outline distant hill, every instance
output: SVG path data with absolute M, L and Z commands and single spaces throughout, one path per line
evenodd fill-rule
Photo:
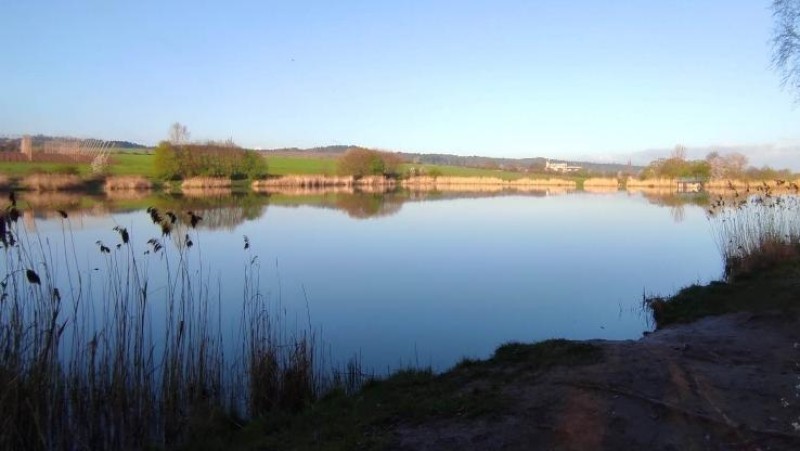
M 103 141 L 97 139 L 90 138 L 86 139 L 79 139 L 82 141 L 89 141 L 104 142 L 107 147 L 123 150 L 139 150 L 148 149 L 148 146 L 128 141 L 120 140 Z M 31 137 L 33 146 L 40 147 L 49 142 L 61 140 L 74 140 L 80 138 L 43 135 L 35 135 Z M 6 151 L 13 150 L 15 151 L 19 149 L 20 137 L 6 137 L 0 136 L 0 150 Z
M 600 163 L 581 161 L 550 159 L 542 157 L 521 158 L 517 159 L 479 156 L 464 156 L 448 154 L 409 153 L 403 152 L 394 152 L 409 163 L 445 165 L 452 166 L 517 170 L 529 170 L 540 171 L 544 169 L 546 161 L 553 163 L 567 163 L 572 166 L 579 166 L 592 173 L 614 175 L 620 172 L 638 173 L 644 167 L 640 166 L 614 163 Z M 284 148 L 274 149 L 263 151 L 267 154 L 275 154 L 297 156 L 335 158 L 355 146 L 347 145 L 336 145 L 303 149 L 299 148 Z
M 148 149 L 149 147 L 144 145 L 128 141 L 120 141 L 114 140 L 112 141 L 107 141 L 109 147 L 119 149 L 126 149 L 137 150 Z

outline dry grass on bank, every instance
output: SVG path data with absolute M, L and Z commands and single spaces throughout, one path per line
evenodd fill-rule
M 796 193 L 800 192 L 800 179 L 796 180 L 747 181 L 741 180 L 715 179 L 708 181 L 705 185 L 706 191 L 713 193 L 732 193 L 737 192 L 745 194 L 754 194 L 768 189 L 775 194 L 786 193 Z
M 230 188 L 232 185 L 230 178 L 214 177 L 194 177 L 183 180 L 181 184 L 181 189 L 184 190 L 190 189 L 219 188 Z
M 49 191 L 70 190 L 81 189 L 84 185 L 84 181 L 79 175 L 65 174 L 32 174 L 23 178 L 20 183 L 23 188 L 35 191 Z
M 110 176 L 106 178 L 104 185 L 104 189 L 106 192 L 117 191 L 124 191 L 135 190 L 146 191 L 152 189 L 152 182 L 148 179 L 141 176 Z
M 257 180 L 252 183 L 252 189 L 256 191 L 271 191 L 277 189 L 294 188 L 311 189 L 332 188 L 375 187 L 390 188 L 396 186 L 396 180 L 382 176 L 366 176 L 358 178 L 351 176 L 300 175 L 291 175 L 263 180 Z
M 673 179 L 649 179 L 641 180 L 634 178 L 628 178 L 626 181 L 626 187 L 628 190 L 635 189 L 633 190 L 644 188 L 658 188 L 676 190 L 677 188 L 677 182 Z
M 406 179 L 401 182 L 402 186 L 411 188 L 430 187 L 457 186 L 463 187 L 478 186 L 500 186 L 513 188 L 520 187 L 576 187 L 576 181 L 555 178 L 545 179 L 539 179 L 523 178 L 511 180 L 506 180 L 493 177 L 452 177 L 442 176 L 436 177 L 420 176 Z
M 765 188 L 757 190 L 757 194 L 751 195 L 735 192 L 733 196 L 724 197 L 720 195 L 714 200 L 708 212 L 725 264 L 725 274 L 727 279 L 732 280 L 787 261 L 797 261 L 800 257 L 800 198 L 795 194 L 777 194 L 765 184 Z
M 583 183 L 584 188 L 618 188 L 620 184 L 618 179 L 614 178 L 597 177 L 595 178 L 590 178 L 586 179 Z
M 268 190 L 272 188 L 292 188 L 296 187 L 303 188 L 347 187 L 353 186 L 355 177 L 345 176 L 340 177 L 336 176 L 314 175 L 288 175 L 285 176 L 261 180 L 254 180 L 251 187 L 255 190 Z

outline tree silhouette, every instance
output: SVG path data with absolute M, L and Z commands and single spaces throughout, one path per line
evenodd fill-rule
M 772 40 L 773 54 L 772 61 L 775 68 L 782 74 L 784 86 L 794 91 L 796 101 L 800 102 L 800 0 L 773 0 L 772 6 L 773 16 L 775 20 L 775 27 Z

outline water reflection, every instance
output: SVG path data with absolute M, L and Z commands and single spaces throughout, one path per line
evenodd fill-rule
M 219 280 L 223 324 L 240 311 L 243 281 L 242 265 L 256 255 L 264 265 L 264 296 L 284 307 L 288 320 L 303 324 L 309 315 L 338 359 L 360 351 L 366 367 L 378 370 L 414 361 L 443 369 L 464 356 L 485 357 L 502 341 L 553 338 L 635 338 L 647 325 L 631 311 L 638 307 L 642 292 L 666 294 L 687 283 L 707 280 L 719 274 L 720 266 L 715 243 L 709 237 L 704 211 L 689 204 L 707 202 L 700 197 L 612 192 L 585 193 L 549 187 L 532 190 L 451 191 L 405 190 L 370 192 L 349 189 L 272 191 L 265 193 L 218 193 L 214 195 L 154 194 L 143 196 L 21 195 L 23 207 L 36 206 L 30 214 L 52 215 L 53 220 L 39 221 L 37 233 L 59 237 L 66 226 L 73 235 L 82 260 L 91 269 L 100 253 L 95 243 L 99 240 L 109 245 L 119 240 L 113 226 L 128 227 L 143 256 L 145 239 L 159 236 L 160 229 L 151 223 L 144 210 L 150 206 L 182 216 L 169 238 L 179 243 L 189 234 L 195 245 L 190 255 L 203 261 L 213 281 Z M 203 216 L 196 232 L 185 228 L 187 210 Z M 682 208 L 682 223 L 675 225 L 665 206 Z M 53 206 L 70 212 L 69 222 L 58 219 Z M 78 219 L 96 214 L 106 216 L 79 226 Z M 251 238 L 249 253 L 241 252 L 243 235 Z M 152 287 L 165 286 L 154 279 Z
M 214 230 L 231 230 L 247 221 L 256 220 L 265 214 L 269 205 L 321 208 L 339 211 L 354 219 L 368 219 L 395 215 L 408 203 L 441 200 L 489 198 L 512 196 L 540 198 L 575 194 L 576 190 L 569 187 L 529 187 L 473 186 L 467 190 L 444 185 L 435 189 L 387 189 L 372 186 L 358 187 L 301 188 L 297 187 L 272 189 L 259 192 L 235 192 L 228 188 L 193 190 L 185 190 L 181 193 L 161 193 L 138 190 L 115 190 L 102 195 L 81 194 L 72 192 L 23 192 L 19 196 L 25 209 L 26 222 L 33 228 L 33 218 L 56 218 L 58 209 L 65 211 L 73 217 L 103 216 L 115 213 L 138 211 L 152 206 L 164 211 L 186 212 L 193 211 L 205 218 L 198 227 Z M 684 205 L 709 207 L 712 196 L 706 193 L 681 194 L 668 190 L 640 188 L 627 192 L 631 196 L 640 196 L 652 204 L 669 208 L 675 223 L 685 219 Z M 615 195 L 621 192 L 614 188 L 602 187 L 589 187 L 584 193 L 600 195 Z

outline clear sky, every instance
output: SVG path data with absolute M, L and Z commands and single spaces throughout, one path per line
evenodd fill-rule
M 284 1 L 82 1 L 0 0 L 0 134 L 43 133 L 130 140 L 152 145 L 166 137 L 171 122 L 187 124 L 193 139 L 233 139 L 241 145 L 264 148 L 337 144 L 355 144 L 393 150 L 516 157 L 545 156 L 557 158 L 600 157 L 684 144 L 691 147 L 800 143 L 800 113 L 791 93 L 780 89 L 780 76 L 770 68 L 772 20 L 769 0 L 573 1 Z

